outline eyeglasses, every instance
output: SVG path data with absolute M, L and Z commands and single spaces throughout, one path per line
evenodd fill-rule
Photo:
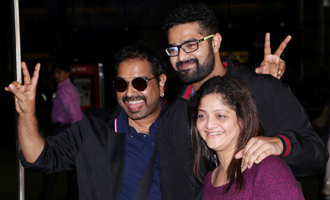
M 132 80 L 131 83 L 134 88 L 139 91 L 143 91 L 147 88 L 148 84 L 149 81 L 157 77 L 155 76 L 149 79 L 148 79 L 144 77 L 137 77 Z M 121 78 L 116 78 L 113 82 L 113 86 L 116 91 L 118 92 L 122 92 L 126 91 L 130 82 L 125 80 Z
M 166 52 L 168 56 L 172 57 L 180 55 L 179 54 L 179 49 L 181 48 L 184 52 L 189 53 L 196 51 L 199 47 L 199 42 L 201 42 L 213 37 L 215 35 L 213 34 L 196 41 L 189 41 L 181 44 L 181 45 L 169 47 L 165 49 Z

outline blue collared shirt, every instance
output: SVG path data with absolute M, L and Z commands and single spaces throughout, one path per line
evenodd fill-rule
M 141 133 L 137 133 L 135 129 L 128 124 L 128 117 L 126 113 L 122 110 L 115 121 L 116 130 L 120 133 L 126 134 L 126 144 L 125 165 L 123 183 L 121 190 L 120 197 L 121 200 L 130 200 L 135 199 L 136 194 L 141 180 L 146 168 L 153 153 L 153 146 L 155 141 L 159 120 L 164 107 L 162 100 L 161 101 L 162 108 L 160 114 L 155 122 L 149 127 L 150 136 Z M 160 185 L 159 172 L 159 162 L 158 153 L 157 153 L 153 169 L 153 174 L 151 187 L 148 195 L 147 199 L 154 200 L 161 199 Z

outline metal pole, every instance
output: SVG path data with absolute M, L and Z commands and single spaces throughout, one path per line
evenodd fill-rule
M 21 55 L 20 36 L 20 31 L 19 12 L 19 4 L 18 0 L 13 0 L 14 16 L 14 23 L 15 41 L 14 39 L 15 45 L 15 52 L 16 76 L 16 80 L 21 83 L 22 83 L 21 66 Z M 24 180 L 24 170 L 18 159 L 18 169 L 19 189 L 19 200 L 23 200 L 25 199 Z M 17 152 L 19 152 L 19 146 L 17 141 Z M 17 126 L 17 116 L 16 118 L 16 128 Z M 16 130 L 16 136 L 17 134 L 17 128 Z

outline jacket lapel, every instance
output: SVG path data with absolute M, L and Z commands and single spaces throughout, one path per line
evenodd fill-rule
M 112 198 L 109 199 L 119 199 L 120 197 L 120 193 L 122 185 L 124 173 L 125 159 L 125 147 L 126 139 L 125 134 L 121 134 L 116 132 L 115 131 L 114 121 L 122 109 L 118 105 L 113 111 L 107 120 L 108 140 L 108 156 L 110 172 L 111 187 L 111 194 Z

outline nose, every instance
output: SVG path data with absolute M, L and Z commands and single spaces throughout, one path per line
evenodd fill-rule
M 133 86 L 131 82 L 131 80 L 128 84 L 126 92 L 127 94 L 125 95 L 129 97 L 133 96 L 134 96 L 134 95 L 137 91 Z
M 217 127 L 218 126 L 215 119 L 212 117 L 208 117 L 205 124 L 205 128 L 210 130 Z
M 178 57 L 179 61 L 183 61 L 187 59 L 186 58 L 188 54 L 188 53 L 185 52 L 182 48 L 183 47 L 179 48 L 179 53 Z

